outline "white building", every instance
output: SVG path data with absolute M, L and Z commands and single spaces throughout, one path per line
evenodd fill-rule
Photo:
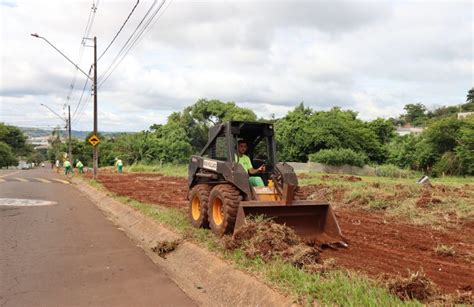
M 422 133 L 424 129 L 425 128 L 419 127 L 399 127 L 398 129 L 397 127 L 396 133 L 401 136 L 412 134 L 418 135 Z
M 474 116 L 474 112 L 461 112 L 457 114 L 457 119 L 462 119 L 466 118 L 470 116 Z
M 32 144 L 34 148 L 34 149 L 45 148 L 50 148 L 49 140 L 50 136 L 42 136 L 40 137 L 30 137 L 27 139 L 27 143 Z

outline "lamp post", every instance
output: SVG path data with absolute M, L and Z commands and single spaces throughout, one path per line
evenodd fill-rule
M 48 106 L 42 103 L 40 105 L 45 107 L 50 111 L 55 114 L 55 115 L 66 123 L 66 127 L 68 128 L 68 155 L 70 160 L 72 161 L 72 145 L 71 126 L 71 121 L 70 110 L 70 106 L 68 106 L 68 119 L 66 119 L 61 116 L 56 112 Z
M 94 74 L 93 78 L 92 78 L 62 52 L 57 48 L 50 42 L 45 38 L 41 36 L 36 33 L 32 33 L 31 36 L 42 39 L 52 47 L 59 53 L 68 61 L 75 66 L 77 70 L 78 70 L 83 74 L 90 80 L 93 82 L 94 100 L 94 129 L 93 133 L 97 136 L 97 77 L 97 54 L 96 56 L 97 44 L 96 37 L 93 38 L 94 44 Z M 98 150 L 97 145 L 93 147 L 93 178 L 97 180 L 98 156 Z M 70 105 L 69 107 L 69 134 L 71 133 L 70 124 Z M 56 115 L 58 114 L 53 111 Z

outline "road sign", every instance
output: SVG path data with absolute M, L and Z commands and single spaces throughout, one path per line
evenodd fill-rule
M 92 135 L 88 140 L 91 145 L 94 146 L 98 145 L 100 143 L 100 139 L 95 135 Z

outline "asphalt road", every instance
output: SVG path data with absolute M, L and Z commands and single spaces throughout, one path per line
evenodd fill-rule
M 56 174 L 48 168 L 21 171 L 0 170 L 0 306 L 174 306 L 194 306 L 194 302 L 122 232 L 103 216 L 97 207 L 71 185 L 66 182 L 64 177 Z M 5 200 L 5 198 L 30 200 Z M 5 203 L 13 204 L 17 206 L 5 206 Z

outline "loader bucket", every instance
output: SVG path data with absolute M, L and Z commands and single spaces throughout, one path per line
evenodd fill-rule
M 343 238 L 338 224 L 330 205 L 325 202 L 321 202 L 307 200 L 303 201 L 293 201 L 290 205 L 285 205 L 275 201 L 271 202 L 253 201 L 248 201 L 242 202 L 238 210 L 234 232 L 244 225 L 249 217 L 263 215 L 267 218 L 271 219 L 277 223 L 285 225 L 292 228 L 304 241 L 319 244 L 332 244 L 342 242 Z

